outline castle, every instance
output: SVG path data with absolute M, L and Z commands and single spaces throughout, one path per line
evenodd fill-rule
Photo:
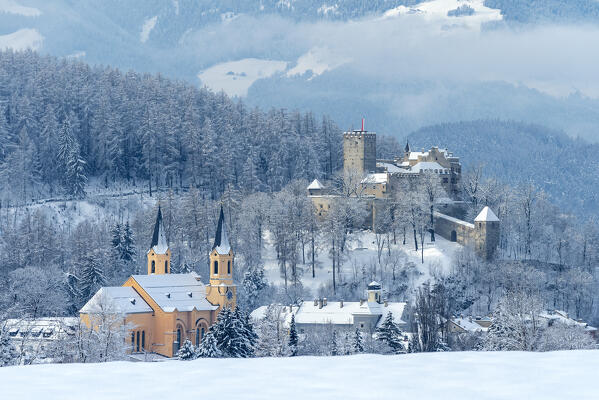
M 482 210 L 472 223 L 462 220 L 462 204 L 459 200 L 459 189 L 461 178 L 461 166 L 460 159 L 447 150 L 433 147 L 427 151 L 412 151 L 407 142 L 402 156 L 390 160 L 376 159 L 376 133 L 366 131 L 362 125 L 362 129 L 349 131 L 343 134 L 343 172 L 345 177 L 359 178 L 359 190 L 351 195 L 360 197 L 368 209 L 366 225 L 374 230 L 377 211 L 383 202 L 402 201 L 402 190 L 414 190 L 414 186 L 428 176 L 435 176 L 444 193 L 441 204 L 444 214 L 438 211 L 434 212 L 434 227 L 436 232 L 446 239 L 467 246 L 472 246 L 478 255 L 486 259 L 492 259 L 499 242 L 499 220 L 490 208 L 486 207 Z M 322 217 L 329 211 L 334 200 L 338 195 L 330 191 L 323 183 L 316 179 L 307 188 L 308 194 L 317 210 L 317 214 Z
M 125 323 L 134 327 L 128 339 L 131 353 L 152 352 L 168 357 L 175 356 L 180 346 L 185 340 L 189 340 L 196 346 L 200 344 L 209 327 L 216 321 L 219 312 L 223 307 L 236 308 L 236 286 L 233 282 L 234 254 L 230 245 L 224 220 L 224 214 L 221 206 L 214 243 L 210 255 L 210 268 L 209 285 L 204 285 L 196 273 L 182 274 L 171 274 L 171 251 L 165 237 L 161 210 L 159 206 L 150 247 L 147 253 L 147 275 L 133 275 L 120 287 L 103 287 L 80 309 L 80 320 L 88 327 L 97 326 L 102 314 L 107 312 L 123 314 Z

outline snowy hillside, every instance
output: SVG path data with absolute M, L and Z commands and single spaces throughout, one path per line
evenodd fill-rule
M 159 363 L 138 363 L 118 362 L 102 364 L 63 364 L 0 368 L 3 398 L 56 400 L 73 399 L 125 399 L 164 400 L 173 396 L 193 398 L 199 394 L 204 398 L 245 399 L 408 399 L 480 400 L 501 399 L 574 399 L 581 400 L 597 398 L 596 374 L 599 369 L 599 351 L 566 351 L 545 353 L 499 352 L 473 352 L 427 353 L 393 356 L 370 355 L 337 357 L 262 358 L 248 359 L 201 359 L 194 361 L 171 361 Z M 156 377 L 166 377 L 168 384 L 160 384 Z

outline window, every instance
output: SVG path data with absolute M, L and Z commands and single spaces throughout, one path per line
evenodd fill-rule
M 200 327 L 196 328 L 195 337 L 195 343 L 197 347 L 200 343 L 200 328 L 198 328 Z
M 205 334 L 205 327 L 201 327 L 201 332 L 200 330 L 201 334 L 200 338 L 202 341 Z
M 165 261 L 164 268 L 164 272 L 167 273 L 168 273 L 168 261 Z
M 218 274 L 218 261 L 215 260 L 214 263 L 214 274 Z
M 134 352 L 135 346 L 135 332 L 132 332 L 131 335 L 131 351 Z
M 446 177 L 443 178 L 443 183 L 448 183 L 448 178 Z
M 155 262 L 156 261 L 152 260 L 151 265 L 151 273 L 154 274 L 155 272 Z
M 141 344 L 142 350 L 145 350 L 145 331 L 142 331 L 142 339 Z
M 140 331 L 137 331 L 136 334 L 136 351 L 139 352 L 140 352 Z
M 362 321 L 360 324 L 360 328 L 363 329 L 364 328 L 364 324 Z
M 229 274 L 230 276 L 231 272 L 231 261 L 229 261 L 231 260 L 227 261 L 227 274 Z

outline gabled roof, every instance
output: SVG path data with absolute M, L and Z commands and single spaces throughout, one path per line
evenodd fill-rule
M 204 310 L 214 310 L 218 308 L 207 301 L 205 286 L 199 279 L 199 275 L 193 272 L 188 274 L 171 274 L 149 275 L 133 275 L 132 277 L 141 287 L 158 305 L 164 312 L 172 312 L 176 309 L 180 311 Z
M 224 215 L 223 208 L 221 205 L 220 213 L 215 236 L 214 243 L 212 250 L 216 250 L 218 254 L 228 254 L 230 250 L 230 246 L 227 234 L 226 227 L 224 220 Z
M 307 188 L 309 190 L 315 190 L 324 189 L 324 187 L 322 183 L 317 179 L 314 179 L 311 183 Z
M 101 287 L 96 294 L 81 308 L 80 313 L 91 313 L 91 314 L 103 312 L 110 313 L 121 313 L 125 314 L 140 313 L 145 313 L 152 312 L 152 309 L 132 287 Z
M 498 218 L 488 206 L 485 206 L 475 219 L 474 221 L 477 222 L 498 222 L 499 220 Z
M 160 206 L 159 206 L 155 225 L 153 233 L 152 240 L 150 247 L 150 249 L 153 249 L 155 253 L 160 254 L 165 254 L 168 249 L 168 244 L 166 238 L 164 234 L 164 229 L 162 221 L 162 215 Z

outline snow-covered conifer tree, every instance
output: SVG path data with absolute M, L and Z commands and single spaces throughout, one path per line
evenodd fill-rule
M 298 353 L 298 349 L 299 339 L 295 322 L 295 317 L 292 313 L 289 331 L 289 339 L 288 343 L 290 351 L 290 355 L 295 357 Z
M 394 353 L 398 354 L 405 353 L 405 349 L 402 343 L 401 338 L 401 331 L 394 321 L 394 316 L 393 318 L 392 312 L 388 312 L 382 325 L 376 329 L 375 333 L 377 340 L 383 342 L 389 346 Z
M 189 339 L 186 339 L 182 346 L 180 348 L 177 352 L 177 356 L 179 360 L 192 360 L 196 358 L 196 350 L 195 348 Z
M 362 334 L 359 329 L 356 328 L 355 333 L 353 339 L 353 349 L 354 353 L 363 353 L 364 351 L 364 342 L 362 336 Z
M 217 340 L 214 334 L 214 330 L 211 327 L 206 334 L 203 339 L 200 345 L 196 350 L 196 356 L 204 358 L 218 358 L 223 357 L 223 353 L 221 351 L 218 346 Z

